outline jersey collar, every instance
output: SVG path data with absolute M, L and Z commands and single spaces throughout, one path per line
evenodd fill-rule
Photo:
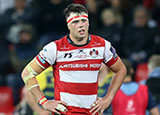
M 91 36 L 89 34 L 87 42 L 85 44 L 79 45 L 75 44 L 70 38 L 68 34 L 67 36 L 67 41 L 72 45 L 77 47 L 81 47 L 86 45 L 90 43 L 91 39 Z

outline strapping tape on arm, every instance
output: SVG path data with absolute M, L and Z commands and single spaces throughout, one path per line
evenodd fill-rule
M 26 85 L 28 81 L 28 80 L 38 75 L 38 73 L 34 71 L 30 65 L 27 65 L 26 68 L 29 73 L 29 75 L 25 76 L 23 79 L 25 83 Z
M 38 87 L 39 85 L 40 84 L 35 84 L 31 86 L 27 89 L 30 90 L 35 87 Z

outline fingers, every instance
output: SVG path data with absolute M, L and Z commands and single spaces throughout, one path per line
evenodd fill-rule
M 103 111 L 105 110 L 100 110 L 98 115 L 103 115 Z
M 66 113 L 68 111 L 66 107 L 64 107 L 68 105 L 64 102 L 62 101 L 49 100 L 48 103 L 47 102 L 44 106 L 44 110 L 45 109 L 52 112 L 56 113 L 60 115 L 61 113 L 59 112 L 63 112 Z
M 93 111 L 93 115 L 95 115 L 100 109 L 100 107 L 95 103 L 91 105 L 93 106 L 92 109 L 90 111 L 91 114 Z
M 56 108 L 58 110 L 62 112 L 67 112 L 68 111 L 66 107 L 64 106 L 68 106 L 66 105 L 68 104 L 62 101 L 58 101 L 57 100 L 58 104 Z
M 61 113 L 57 110 L 55 108 L 51 108 L 49 109 L 45 109 L 45 110 L 56 113 L 57 114 L 61 115 Z
M 68 106 L 66 102 L 62 101 L 57 101 L 57 102 L 66 106 Z
M 61 115 L 61 113 L 54 109 L 53 112 L 57 114 Z
M 90 113 L 92 113 L 92 115 L 95 115 L 96 113 L 98 113 L 98 115 L 102 115 L 104 110 L 100 106 L 97 105 L 90 110 Z M 93 112 L 93 113 L 92 112 Z
M 101 107 L 100 105 L 102 104 L 99 103 L 101 99 L 100 97 L 98 100 L 94 102 L 91 106 L 91 110 L 89 111 L 93 114 L 91 115 L 96 115 L 94 114 L 99 113 L 99 115 L 102 115 L 103 111 L 102 105 Z
M 58 104 L 56 108 L 58 110 L 62 112 L 67 112 L 68 111 L 66 107 L 64 105 L 60 104 Z

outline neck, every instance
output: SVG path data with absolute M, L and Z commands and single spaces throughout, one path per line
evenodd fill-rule
M 84 37 L 78 38 L 77 36 L 77 38 L 73 36 L 70 34 L 70 36 L 69 34 L 70 38 L 74 43 L 74 44 L 78 45 L 82 45 L 86 44 L 88 39 L 88 35 L 87 35 Z

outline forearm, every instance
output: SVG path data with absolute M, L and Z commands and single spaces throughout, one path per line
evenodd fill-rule
M 108 108 L 112 101 L 116 93 L 120 87 L 123 81 L 126 74 L 126 69 L 121 60 L 119 58 L 118 60 L 115 64 L 110 67 L 110 68 L 114 73 L 115 71 L 115 76 L 113 77 L 107 93 L 105 97 L 103 98 L 98 98 L 92 105 L 92 107 L 90 111 L 92 113 L 93 111 L 93 115 L 94 115 L 98 112 L 101 115 L 102 115 L 104 110 L 107 108 Z
M 45 96 L 44 95 L 39 86 L 37 86 L 33 88 L 29 90 L 29 91 L 36 100 L 37 102 L 41 97 Z M 38 82 L 35 77 L 30 80 L 29 81 L 27 87 L 30 88 L 28 87 L 35 85 L 33 84 L 38 84 Z
M 35 76 L 41 73 L 43 70 L 36 62 L 35 60 L 34 60 L 30 62 L 24 69 L 22 73 L 22 78 L 25 83 L 26 86 L 31 93 L 37 101 L 42 97 L 44 96 L 43 92 L 41 91 L 37 80 Z
M 32 94 L 28 91 L 26 94 L 26 100 L 28 104 L 31 108 L 32 110 L 38 113 L 44 110 L 38 105 L 37 101 L 33 98 Z
M 116 93 L 120 87 L 124 80 L 126 73 L 126 68 L 122 62 L 121 59 L 117 59 L 119 60 L 112 66 L 110 68 L 115 74 L 113 78 L 112 79 L 112 80 L 108 89 L 108 91 L 105 97 L 106 98 L 108 98 L 113 99 Z

